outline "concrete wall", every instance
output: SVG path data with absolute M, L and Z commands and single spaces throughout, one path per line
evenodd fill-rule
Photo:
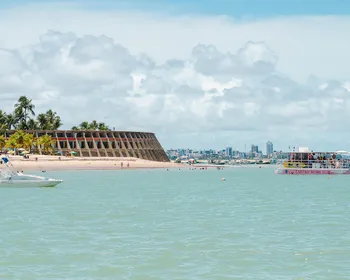
M 168 162 L 169 160 L 164 150 L 157 139 L 154 133 L 121 131 L 73 131 L 69 130 L 47 131 L 35 130 L 37 131 L 24 131 L 27 133 L 32 133 L 36 138 L 46 134 L 50 135 L 55 142 L 54 149 L 62 152 L 64 155 L 69 152 L 74 151 L 81 157 L 134 157 L 147 160 L 164 162 Z M 17 131 L 8 131 L 4 133 L 6 138 L 7 138 Z M 39 153 L 42 154 L 43 152 L 39 146 Z

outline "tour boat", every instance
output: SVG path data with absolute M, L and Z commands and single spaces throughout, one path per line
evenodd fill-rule
M 350 175 L 350 154 L 344 151 L 336 152 L 318 152 L 308 151 L 308 149 L 299 149 L 299 151 L 289 152 L 287 158 L 281 163 L 283 164 L 278 165 L 275 171 L 276 174 L 301 175 Z
M 6 188 L 4 187 L 13 188 L 26 188 L 49 187 L 54 187 L 64 181 L 62 180 L 53 179 L 40 176 L 32 175 L 27 175 L 17 171 L 17 172 L 12 170 L 9 165 L 10 164 L 7 158 L 2 158 L 3 163 L 3 167 L 0 171 L 0 188 Z

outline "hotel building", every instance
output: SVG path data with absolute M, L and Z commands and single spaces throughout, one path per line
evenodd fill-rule
M 69 130 L 46 131 L 40 130 L 35 130 L 33 131 L 26 131 L 24 132 L 34 134 L 34 137 L 40 137 L 45 134 L 50 135 L 54 142 L 53 149 L 57 152 L 65 155 L 71 152 L 75 152 L 76 156 L 85 157 L 133 157 L 153 161 L 168 162 L 169 160 L 165 152 L 154 133 L 125 131 L 91 131 Z M 5 138 L 7 139 L 17 131 L 11 130 L 5 132 Z M 40 155 L 43 153 L 42 149 L 38 147 Z

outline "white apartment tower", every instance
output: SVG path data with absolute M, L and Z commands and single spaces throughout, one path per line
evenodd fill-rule
M 266 146 L 266 154 L 267 156 L 271 156 L 273 153 L 273 143 L 271 141 L 267 141 Z

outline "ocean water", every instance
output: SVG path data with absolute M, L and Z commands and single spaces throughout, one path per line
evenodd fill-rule
M 46 176 L 65 179 L 64 183 L 55 188 L 39 189 L 0 189 L 0 279 L 132 279 L 136 280 L 181 279 L 350 279 L 350 176 L 296 176 L 274 175 L 272 167 L 260 168 L 233 168 L 225 170 L 140 170 L 65 172 L 47 172 Z

